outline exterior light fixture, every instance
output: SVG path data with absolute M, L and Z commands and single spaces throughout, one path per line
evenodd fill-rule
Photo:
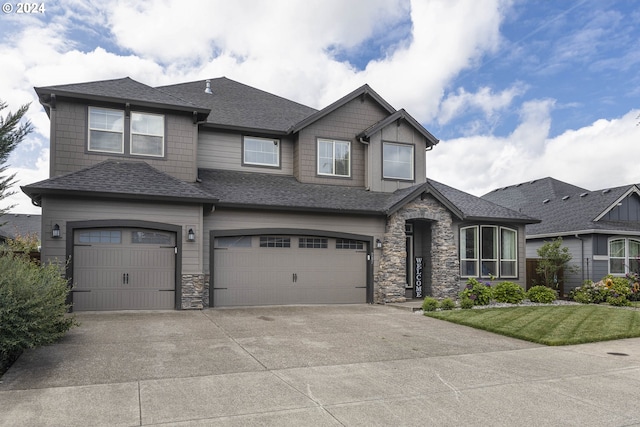
M 376 247 L 377 249 L 381 249 L 382 247 L 382 241 L 380 239 L 376 239 Z
M 193 229 L 191 227 L 188 231 L 187 240 L 190 242 L 194 242 L 195 240 L 195 234 Z
M 52 237 L 55 238 L 59 238 L 60 236 L 60 226 L 57 224 L 55 224 L 52 229 Z

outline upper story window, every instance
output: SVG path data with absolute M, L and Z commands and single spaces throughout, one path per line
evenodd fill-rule
M 275 139 L 260 138 L 254 137 L 244 137 L 243 160 L 245 164 L 276 167 L 280 166 L 280 147 L 279 140 Z
M 346 141 L 323 139 L 318 139 L 318 175 L 342 176 L 346 177 L 350 176 L 350 142 Z
M 131 112 L 131 145 L 130 150 L 131 154 L 160 157 L 164 156 L 164 116 L 161 115 L 135 112 Z
M 411 145 L 383 142 L 383 177 L 389 179 L 414 180 L 414 146 Z
M 460 228 L 460 255 L 461 277 L 517 277 L 517 231 L 508 228 L 493 226 L 472 226 Z
M 609 273 L 622 275 L 632 272 L 640 272 L 640 241 L 628 238 L 617 238 L 609 241 Z
M 163 115 L 137 112 L 131 112 L 130 117 L 125 118 L 125 111 L 96 107 L 89 107 L 89 118 L 88 151 L 95 152 L 158 157 L 163 157 L 165 153 L 165 121 Z M 129 125 L 124 124 L 128 121 Z
M 88 147 L 89 151 L 95 151 L 124 154 L 124 111 L 114 110 L 102 108 L 89 107 L 89 138 Z

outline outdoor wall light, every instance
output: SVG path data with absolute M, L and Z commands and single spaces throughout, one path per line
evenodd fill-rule
M 381 249 L 382 247 L 382 241 L 380 239 L 376 239 L 376 247 L 377 249 Z
M 193 229 L 191 227 L 188 231 L 187 240 L 190 242 L 194 242 L 195 240 L 195 234 Z
M 52 229 L 52 237 L 55 238 L 59 238 L 60 236 L 60 226 L 57 224 L 55 224 Z

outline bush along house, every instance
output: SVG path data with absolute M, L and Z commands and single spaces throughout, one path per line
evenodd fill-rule
M 68 261 L 65 274 L 72 285 L 73 310 L 169 309 L 284 304 L 386 303 L 427 296 L 456 297 L 467 277 L 496 277 L 524 285 L 524 227 L 535 219 L 426 178 L 426 157 L 439 141 L 404 109 L 396 110 L 366 84 L 320 111 L 223 77 L 155 88 L 127 78 L 113 80 L 43 87 L 34 89 L 50 119 L 50 179 L 21 187 L 42 210 L 42 259 Z

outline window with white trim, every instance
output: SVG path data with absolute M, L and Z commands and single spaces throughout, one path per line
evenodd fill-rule
M 89 121 L 88 150 L 92 151 L 124 154 L 124 111 L 93 107 L 89 107 Z
M 640 241 L 632 238 L 614 238 L 609 241 L 609 273 L 615 275 L 624 275 L 631 272 L 640 272 Z
M 350 141 L 345 141 L 322 139 L 318 139 L 317 148 L 317 155 L 318 161 L 317 168 L 319 175 L 339 176 L 350 177 Z
M 243 163 L 250 165 L 267 166 L 276 167 L 280 166 L 280 153 L 279 140 L 275 139 L 262 138 L 245 136 L 243 140 Z
M 389 179 L 414 180 L 414 146 L 412 145 L 384 142 L 383 145 L 383 177 Z
M 158 157 L 165 157 L 165 115 L 139 112 L 132 112 L 125 117 L 125 111 L 98 107 L 88 106 L 88 137 L 87 150 L 91 152 Z
M 499 277 L 510 278 L 517 277 L 517 231 L 506 227 L 490 226 L 469 226 L 460 229 L 460 265 L 462 277 Z
M 164 116 L 156 114 L 133 112 L 131 114 L 131 131 L 130 154 L 159 157 L 164 157 Z

